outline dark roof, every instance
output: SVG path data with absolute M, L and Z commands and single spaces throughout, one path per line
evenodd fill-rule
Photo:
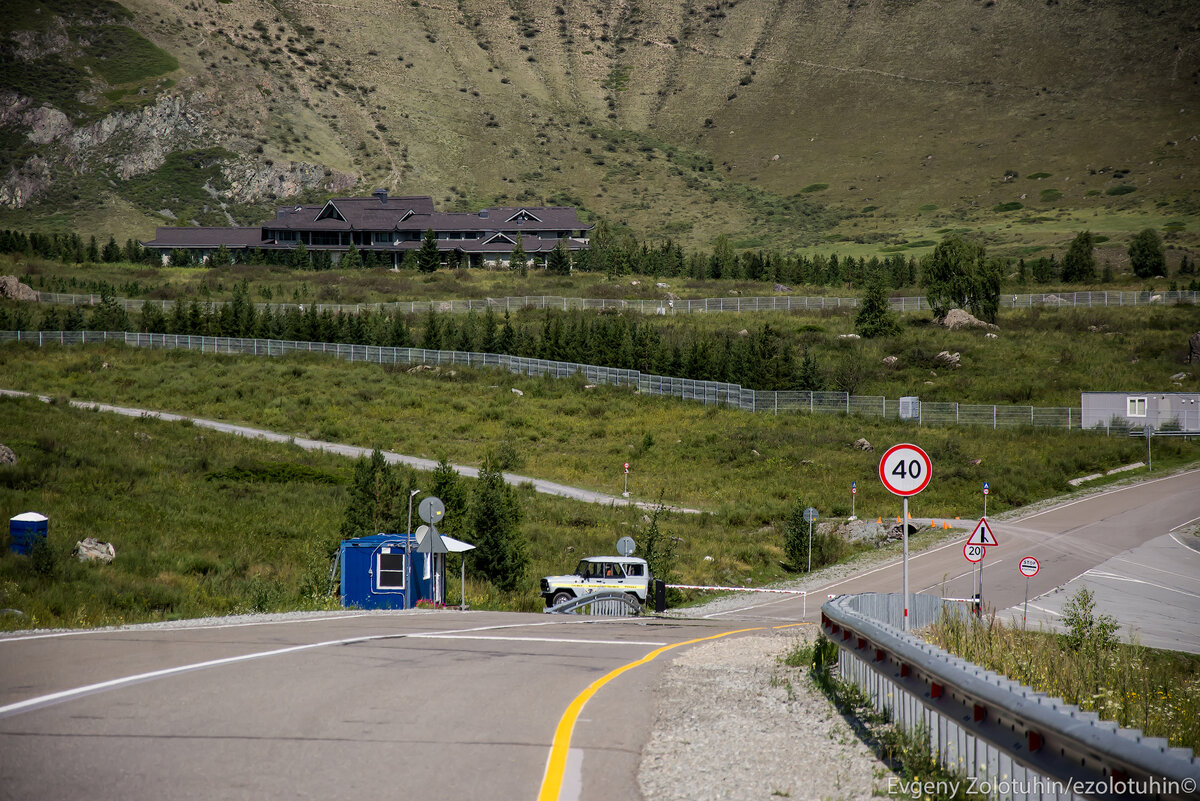
M 278 208 L 275 220 L 265 223 L 263 227 L 291 230 L 366 230 L 377 231 L 433 229 L 437 231 L 456 230 L 481 232 L 503 230 L 554 231 L 586 230 L 592 227 L 579 221 L 576 209 L 572 207 L 492 207 L 477 213 L 435 212 L 431 197 L 411 197 L 389 198 L 383 203 L 378 197 L 366 198 L 334 198 L 323 204 Z M 322 216 L 323 212 L 331 215 L 335 211 L 339 216 Z M 520 215 L 531 219 L 515 219 Z
M 263 244 L 262 227 L 157 227 L 155 239 L 142 243 L 145 247 L 156 248 L 190 247 L 195 248 L 210 247 L 217 248 L 221 243 L 230 248 L 239 247 L 255 247 Z

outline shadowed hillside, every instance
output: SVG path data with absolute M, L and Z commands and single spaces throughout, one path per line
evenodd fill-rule
M 1089 226 L 1098 212 L 1117 231 L 1154 223 L 1191 240 L 1200 198 L 1200 7 L 1190 0 L 991 0 L 951 3 L 916 0 L 835 3 L 765 0 L 647 2 L 355 0 L 349 2 L 173 0 L 15 0 L 1 25 L 0 224 L 30 228 L 75 225 L 84 230 L 148 238 L 156 224 L 258 222 L 278 203 L 385 188 L 397 193 L 432 194 L 439 206 L 466 209 L 488 202 L 573 203 L 647 236 L 703 246 L 725 232 L 740 246 L 795 246 L 842 240 L 886 246 L 959 225 L 988 232 L 996 243 L 1015 243 Z

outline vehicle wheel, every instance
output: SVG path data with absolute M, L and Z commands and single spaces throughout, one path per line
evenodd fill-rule
M 636 593 L 632 592 L 625 593 L 635 602 L 640 606 L 642 606 L 642 601 Z
M 576 597 L 571 592 L 564 590 L 555 593 L 552 597 L 551 606 L 557 606 Z

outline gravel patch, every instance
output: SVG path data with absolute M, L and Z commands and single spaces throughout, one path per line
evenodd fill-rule
M 867 799 L 886 791 L 890 771 L 856 735 L 827 699 L 812 683 L 805 668 L 789 668 L 780 661 L 798 642 L 811 640 L 816 634 L 811 626 L 756 636 L 733 637 L 695 646 L 677 658 L 663 673 L 656 687 L 657 708 L 654 730 L 642 753 L 637 779 L 644 798 L 659 801 L 759 801 L 772 798 L 813 799 Z

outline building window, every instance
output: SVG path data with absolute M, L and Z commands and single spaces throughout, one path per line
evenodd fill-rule
M 1147 416 L 1147 398 L 1143 397 L 1131 397 L 1127 399 L 1127 417 L 1141 417 L 1143 418 Z
M 404 564 L 405 556 L 403 551 L 393 553 L 391 548 L 384 547 L 377 555 L 376 574 L 376 582 L 378 589 L 403 590 L 405 586 L 405 568 Z

